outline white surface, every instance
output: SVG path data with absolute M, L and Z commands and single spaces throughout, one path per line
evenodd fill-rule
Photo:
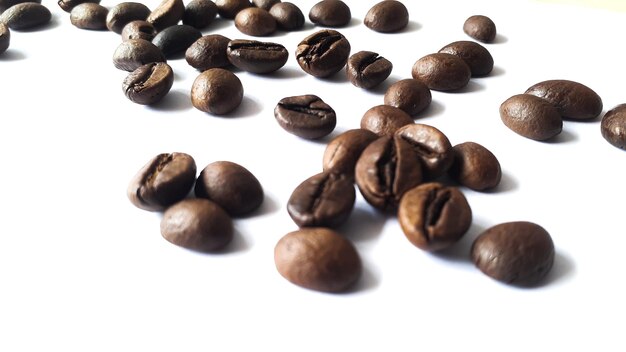
M 372 210 L 360 196 L 351 220 L 339 230 L 355 242 L 364 260 L 365 275 L 354 293 L 331 295 L 301 289 L 284 280 L 274 268 L 273 247 L 280 237 L 296 228 L 284 208 L 294 186 L 320 170 L 325 142 L 304 141 L 280 129 L 273 116 L 273 107 L 283 96 L 316 93 L 336 110 L 339 124 L 332 136 L 358 126 L 362 113 L 381 102 L 384 88 L 369 92 L 354 87 L 340 74 L 325 82 L 302 73 L 293 54 L 299 40 L 316 30 L 307 20 L 306 30 L 263 39 L 283 43 L 292 54 L 285 68 L 270 78 L 237 72 L 245 87 L 244 103 L 230 118 L 214 117 L 192 108 L 189 99 L 190 86 L 198 73 L 182 59 L 169 61 L 175 72 L 174 87 L 164 101 L 153 108 L 133 104 L 122 94 L 121 83 L 127 74 L 114 68 L 111 58 L 120 38 L 114 33 L 77 30 L 55 2 L 43 0 L 53 13 L 53 25 L 41 31 L 13 32 L 9 51 L 0 57 L 0 146 L 3 152 L 0 187 L 2 205 L 0 239 L 0 351 L 433 351 L 484 350 L 491 351 L 564 350 L 623 351 L 624 285 L 624 212 L 626 153 L 608 144 L 600 135 L 600 122 L 565 122 L 563 132 L 554 142 L 540 143 L 516 135 L 502 124 L 497 110 L 503 100 L 542 80 L 560 78 L 582 82 L 600 94 L 607 109 L 625 101 L 622 46 L 626 14 L 582 7 L 521 1 L 407 1 L 412 22 L 404 33 L 386 35 L 373 32 L 361 24 L 366 12 L 376 1 L 348 1 L 354 17 L 350 27 L 340 29 L 356 50 L 374 50 L 391 60 L 395 68 L 388 82 L 409 77 L 413 62 L 455 40 L 469 40 L 462 30 L 463 21 L 472 14 L 488 14 L 498 26 L 498 43 L 487 45 L 496 62 L 492 76 L 472 80 L 466 93 L 433 93 L 433 106 L 416 122 L 432 124 L 446 133 L 453 144 L 471 140 L 485 145 L 500 159 L 504 175 L 501 188 L 488 194 L 464 190 L 474 213 L 473 225 L 463 240 L 445 254 L 431 255 L 411 246 L 395 221 Z M 255 216 L 236 220 L 236 239 L 229 254 L 205 255 L 181 249 L 164 240 L 159 233 L 159 215 L 133 208 L 125 194 L 128 181 L 145 162 L 160 152 L 184 151 L 195 157 L 199 170 L 214 160 L 232 160 L 254 172 L 268 195 L 262 210 Z M 537 222 L 552 234 L 557 250 L 556 264 L 545 286 L 522 290 L 500 284 L 481 274 L 467 259 L 472 240 L 485 228 L 513 219 Z M 232 38 L 247 38 L 229 22 L 221 21 L 203 33 L 216 32 Z M 315 1 L 295 1 L 306 14 Z

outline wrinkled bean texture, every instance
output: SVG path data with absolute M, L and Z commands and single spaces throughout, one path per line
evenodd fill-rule
M 354 86 L 367 89 L 373 88 L 383 82 L 391 73 L 393 66 L 390 61 L 374 52 L 366 51 L 361 51 L 354 54 L 347 60 L 346 71 L 347 77 Z
M 384 104 L 398 108 L 404 111 L 411 116 L 415 116 L 416 115 L 428 107 L 432 101 L 432 94 L 429 88 L 421 81 L 414 79 L 403 79 L 391 85 L 384 94 Z
M 284 66 L 288 59 L 289 55 L 288 51 L 283 45 L 275 43 L 249 40 L 233 40 L 228 43 L 226 52 L 228 60 L 236 67 L 248 72 L 263 74 L 274 72 Z
M 52 16 L 50 10 L 46 7 L 38 3 L 28 2 L 13 5 L 0 15 L 0 21 L 13 30 L 23 30 L 38 27 L 46 24 L 50 22 Z
M 468 65 L 460 57 L 450 54 L 442 53 L 428 54 L 416 61 L 412 69 L 412 77 L 422 81 L 432 90 L 445 91 L 457 90 L 467 86 L 471 76 L 471 71 Z
M 123 28 L 121 34 L 123 42 L 132 39 L 142 39 L 151 42 L 154 37 L 156 36 L 157 32 L 156 28 L 152 24 L 142 20 L 137 20 L 127 23 Z
M 605 140 L 615 147 L 622 149 L 626 149 L 626 104 L 620 104 L 606 113 L 601 122 L 601 133 Z
M 474 39 L 486 43 L 492 43 L 495 39 L 497 33 L 495 24 L 489 17 L 481 15 L 475 15 L 468 18 L 463 25 L 463 29 L 465 33 Z
M 212 23 L 213 23 L 217 15 L 218 8 L 212 0 L 192 0 L 186 5 L 182 20 L 183 24 L 192 26 L 198 29 L 203 29 L 207 27 Z
M 410 145 L 413 150 L 422 163 L 424 178 L 431 180 L 435 179 L 444 174 L 452 164 L 454 158 L 451 143 L 445 134 L 440 130 L 431 125 L 415 123 L 404 126 L 395 132 L 395 136 Z
M 287 97 L 280 100 L 274 110 L 274 114 L 277 121 L 282 128 L 288 132 L 306 139 L 317 139 L 325 136 L 331 133 L 334 129 L 336 125 L 336 115 L 334 110 L 320 98 L 314 95 L 304 95 L 300 96 Z
M 374 5 L 367 13 L 364 20 L 365 26 L 375 31 L 385 33 L 397 32 L 403 29 L 408 25 L 409 17 L 408 9 L 400 1 L 390 0 L 382 1 Z
M 108 9 L 101 5 L 91 2 L 86 2 L 73 7 L 70 13 L 70 22 L 78 28 L 93 30 L 106 30 L 106 17 L 108 13 Z
M 99 4 L 101 0 L 60 0 L 56 2 L 63 11 L 71 13 L 74 7 L 84 3 L 90 3 Z
M 325 150 L 323 157 L 323 170 L 326 171 L 330 170 L 336 173 L 344 174 L 351 178 L 354 178 L 355 167 L 358 159 L 365 148 L 371 143 L 379 137 L 376 134 L 368 130 L 362 129 L 351 129 L 339 135 L 329 142 Z
M 174 76 L 172 68 L 166 63 L 160 62 L 158 63 L 150 63 L 139 67 L 128 75 L 124 81 L 122 86 L 125 94 L 128 99 L 138 104 L 147 105 L 154 104 L 160 101 L 170 90 L 173 84 Z
M 488 50 L 484 46 L 472 41 L 458 41 L 449 44 L 439 50 L 439 53 L 445 53 L 457 56 L 464 60 L 471 70 L 471 75 L 474 77 L 479 77 L 488 75 L 493 70 L 494 62 L 493 58 Z
M 454 160 L 448 172 L 450 177 L 462 185 L 477 191 L 482 191 L 495 188 L 500 183 L 502 174 L 500 163 L 494 154 L 482 145 L 472 142 L 466 142 L 453 146 Z
M 519 94 L 511 97 L 501 104 L 500 109 L 500 113 L 501 119 L 506 126 L 518 134 L 531 139 L 543 141 L 551 138 L 557 135 L 561 132 L 563 123 L 562 117 L 558 111 L 552 104 L 545 100 L 536 96 L 527 94 Z
M 380 136 L 392 136 L 399 128 L 413 123 L 412 118 L 407 113 L 402 110 L 392 106 L 382 105 L 373 107 L 366 111 L 361 120 L 360 127 L 370 131 Z
M 37 3 L 41 4 L 41 0 L 0 0 L 0 14 L 6 10 L 7 9 L 15 5 L 22 3 L 28 2 Z
M 113 62 L 115 67 L 121 70 L 132 71 L 145 64 L 155 62 L 164 62 L 166 61 L 160 49 L 150 42 L 142 39 L 130 39 L 132 40 L 125 41 L 118 45 L 113 56 Z
M 0 54 L 4 53 L 9 47 L 10 45 L 10 30 L 5 24 L 0 22 Z
M 107 27 L 109 30 L 119 34 L 122 32 L 124 26 L 130 22 L 136 20 L 146 20 L 151 11 L 147 6 L 141 3 L 133 2 L 122 2 L 110 8 L 107 17 Z
M 537 96 L 546 100 L 556 107 L 563 118 L 574 120 L 586 120 L 598 117 L 602 111 L 603 105 L 601 98 L 597 93 L 588 87 L 580 83 L 567 80 L 548 80 L 536 84 L 527 89 L 525 93 Z
M 188 64 L 200 71 L 205 71 L 212 68 L 224 68 L 230 65 L 230 62 L 227 55 L 227 50 L 230 39 L 218 34 L 209 34 L 198 39 L 185 51 L 185 58 Z
M 310 9 L 309 18 L 311 22 L 317 25 L 328 27 L 341 27 L 347 25 L 351 19 L 351 12 L 349 6 L 341 0 L 322 0 L 316 4 Z
M 154 25 L 157 30 L 160 31 L 166 28 L 177 24 L 182 18 L 185 10 L 185 6 L 182 0 L 164 0 L 147 16 L 146 21 Z
M 349 56 L 351 47 L 347 39 L 339 32 L 332 30 L 323 30 L 314 33 L 305 38 L 298 46 L 296 52 L 296 58 L 301 68 L 307 73 L 316 77 L 321 78 L 327 77 L 340 71 L 345 65 Z

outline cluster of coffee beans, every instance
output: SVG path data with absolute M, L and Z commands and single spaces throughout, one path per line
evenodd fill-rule
M 11 34 L 10 30 L 28 30 L 42 26 L 50 22 L 51 18 L 51 13 L 48 8 L 41 4 L 41 0 L 0 0 L 0 54 L 4 53 L 9 47 L 11 38 Z

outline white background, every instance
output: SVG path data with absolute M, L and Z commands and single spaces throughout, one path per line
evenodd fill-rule
M 606 110 L 626 101 L 623 51 L 626 14 L 603 9 L 522 1 L 406 1 L 411 20 L 408 29 L 398 34 L 377 34 L 361 24 L 366 12 L 376 1 L 348 1 L 354 20 L 342 30 L 355 51 L 374 50 L 394 63 L 393 73 L 383 87 L 368 92 L 352 86 L 341 72 L 327 81 L 305 75 L 292 55 L 299 41 L 317 29 L 308 22 L 303 31 L 262 38 L 286 45 L 291 55 L 285 67 L 270 77 L 237 72 L 245 88 L 244 104 L 229 117 L 214 117 L 192 108 L 188 93 L 198 73 L 182 59 L 168 61 L 175 71 L 174 87 L 165 99 L 152 108 L 134 104 L 123 95 L 121 85 L 127 73 L 114 68 L 111 57 L 121 38 L 114 33 L 81 30 L 72 26 L 67 15 L 53 1 L 43 0 L 53 13 L 52 24 L 41 30 L 12 33 L 10 49 L 0 57 L 0 147 L 2 151 L 0 191 L 0 351 L 451 351 L 466 350 L 507 351 L 547 350 L 624 351 L 623 324 L 626 311 L 624 280 L 626 233 L 624 226 L 626 154 L 601 138 L 599 119 L 591 122 L 565 122 L 563 132 L 551 142 L 536 142 L 516 135 L 502 124 L 497 109 L 505 99 L 540 81 L 559 78 L 580 81 L 602 96 Z M 320 171 L 323 151 L 330 138 L 358 126 L 364 111 L 383 102 L 384 88 L 398 79 L 409 78 L 413 62 L 455 40 L 470 40 L 462 31 L 463 21 L 472 14 L 489 15 L 498 26 L 497 43 L 486 45 L 496 61 L 490 77 L 473 79 L 463 93 L 433 93 L 433 105 L 415 121 L 435 125 L 455 144 L 471 140 L 486 146 L 499 158 L 503 171 L 502 184 L 493 192 L 479 193 L 463 189 L 474 212 L 472 228 L 458 244 L 441 254 L 428 254 L 412 246 L 403 235 L 396 220 L 373 211 L 359 195 L 352 218 L 339 231 L 355 242 L 364 262 L 364 276 L 353 292 L 335 295 L 313 292 L 290 284 L 277 273 L 273 260 L 273 247 L 284 234 L 297 229 L 284 208 L 292 190 L 303 180 Z M 136 209 L 126 198 L 126 186 L 136 171 L 158 152 L 186 152 L 195 158 L 199 170 L 215 160 L 230 160 L 245 166 L 258 177 L 266 192 L 265 204 L 254 216 L 235 220 L 236 236 L 227 254 L 203 255 L 174 246 L 160 237 L 159 215 Z M 532 289 L 511 288 L 486 277 L 467 260 L 473 238 L 490 226 L 513 220 L 533 221 L 545 227 L 553 237 L 557 252 L 555 266 L 544 286 Z M 284 96 L 316 93 L 337 111 L 338 126 L 330 137 L 312 143 L 289 134 L 280 128 L 273 116 L 274 105 Z M 229 21 L 219 20 L 203 33 L 220 33 L 231 38 L 246 38 Z M 306 15 L 315 1 L 295 1 Z M 103 0 L 109 8 L 117 3 Z

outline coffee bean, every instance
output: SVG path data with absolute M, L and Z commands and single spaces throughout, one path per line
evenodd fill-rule
M 142 39 L 131 39 L 121 43 L 116 49 L 113 56 L 113 62 L 116 68 L 127 71 L 133 71 L 139 67 L 148 63 L 157 62 L 164 62 L 166 61 L 160 49 L 150 42 Z
M 476 238 L 471 249 L 471 257 L 473 262 L 483 273 L 492 278 L 508 284 L 523 286 L 533 286 L 539 284 L 546 276 L 554 265 L 555 249 L 551 236 L 544 228 L 534 223 L 519 221 L 499 224 L 488 229 Z
M 550 103 L 544 99 L 528 94 L 519 94 L 511 97 L 501 104 L 500 109 L 500 115 L 503 122 L 507 127 L 520 135 L 531 139 L 543 141 L 555 136 L 561 132 L 563 123 L 562 118 L 557 109 Z
M 493 58 L 487 49 L 483 46 L 475 42 L 469 41 L 458 41 L 449 44 L 439 50 L 439 53 L 445 53 L 457 56 L 464 60 L 471 70 L 471 75 L 474 77 L 486 76 L 493 70 L 494 62 Z
M 314 33 L 305 38 L 298 46 L 296 52 L 296 57 L 299 65 L 305 72 L 319 78 L 327 77 L 341 70 L 345 65 L 350 53 L 350 45 L 347 39 L 339 32 L 332 30 L 323 30 Z
M 146 21 L 140 20 L 135 20 L 126 24 L 123 28 L 121 35 L 123 41 L 126 41 L 130 39 L 143 39 L 148 41 L 152 41 L 156 35 L 157 31 L 155 27 L 150 23 Z
M 273 6 L 272 6 L 269 12 L 276 21 L 278 28 L 285 31 L 292 31 L 301 29 L 304 25 L 305 20 L 302 12 L 299 7 L 292 3 L 288 2 L 281 2 Z
M 436 182 L 432 182 L 417 186 L 406 192 L 401 199 L 398 211 L 398 220 L 405 235 L 413 245 L 423 250 L 430 251 L 437 251 L 448 247 L 458 241 L 468 230 L 472 221 L 472 211 L 464 195 L 455 187 L 448 187 Z
M 259 181 L 249 170 L 238 164 L 227 161 L 217 161 L 206 166 L 200 174 L 196 182 L 195 189 L 195 193 L 197 197 L 210 199 L 222 207 L 230 216 L 242 216 L 250 213 L 260 207 L 264 199 L 264 191 Z
M 334 129 L 336 125 L 336 115 L 334 110 L 327 104 L 318 97 L 314 95 L 303 95 L 301 96 L 286 97 L 280 100 L 274 110 L 274 115 L 280 126 L 288 132 L 303 138 L 310 139 L 315 139 L 323 137 L 331 133 Z
M 90 3 L 99 4 L 101 0 L 58 0 L 58 2 L 57 2 L 59 6 L 63 11 L 71 13 L 72 9 L 77 6 L 84 3 Z M 107 11 L 108 13 L 108 8 Z
M 361 193 L 367 202 L 376 208 L 385 211 L 395 211 L 403 194 L 410 189 L 422 183 L 422 166 L 419 159 L 410 144 L 399 138 L 384 136 L 368 145 L 358 159 L 355 170 L 355 179 Z
M 477 143 L 471 142 L 466 142 L 453 146 L 454 160 L 448 172 L 451 177 L 462 185 L 477 191 L 481 191 L 494 188 L 500 183 L 501 177 L 501 168 L 498 160 L 493 153 L 483 146 Z
M 265 10 L 268 11 L 276 4 L 280 3 L 282 1 L 278 0 L 252 0 L 252 4 L 257 7 Z
M 233 40 L 229 42 L 226 50 L 228 60 L 235 66 L 245 71 L 259 74 L 270 73 L 275 71 L 284 66 L 287 61 L 289 54 L 285 47 L 279 44 L 274 43 L 249 40 Z
M 108 9 L 97 3 L 86 2 L 73 7 L 70 13 L 70 22 L 78 28 L 93 30 L 107 30 L 106 23 L 106 17 L 108 13 Z
M 235 16 L 235 25 L 238 30 L 245 34 L 253 36 L 267 36 L 275 32 L 277 27 L 276 21 L 269 13 L 269 12 L 263 9 L 254 7 L 250 7 L 242 10 Z
M 626 149 L 626 104 L 620 104 L 606 113 L 602 119 L 601 126 L 601 134 L 609 143 L 618 148 L 622 149 Z
M 41 3 L 41 0 L 0 0 L 0 14 L 4 12 L 7 9 L 13 6 L 18 4 L 27 2 L 36 3 Z
M 188 64 L 200 71 L 205 71 L 212 68 L 223 68 L 230 65 L 227 54 L 227 49 L 230 39 L 218 34 L 211 34 L 202 37 L 197 40 L 186 50 L 185 57 Z
M 360 127 L 373 132 L 379 136 L 391 136 L 401 127 L 411 124 L 414 122 L 408 114 L 397 108 L 385 105 L 379 105 L 369 109 L 363 116 L 361 120 Z
M 146 19 L 146 21 L 154 25 L 157 30 L 160 31 L 168 27 L 176 25 L 182 18 L 185 10 L 184 4 L 182 0 L 162 0 L 162 2 L 150 13 Z
M 308 289 L 326 292 L 343 292 L 357 282 L 361 275 L 362 267 L 360 256 L 351 242 L 332 230 L 324 228 L 304 228 L 297 231 L 289 233 L 279 240 L 275 248 L 274 257 L 276 267 L 281 276 L 294 284 Z
M 397 82 L 390 86 L 385 93 L 384 98 L 384 104 L 398 108 L 404 111 L 411 116 L 417 115 L 420 112 L 427 108 L 432 103 L 432 95 L 430 90 L 424 83 L 419 80 L 413 79 L 405 79 Z
M 234 19 L 238 12 L 242 10 L 251 6 L 251 3 L 247 0 L 215 0 L 215 3 L 218 9 L 218 13 L 222 18 L 229 19 Z
M 317 25 L 328 27 L 342 27 L 348 24 L 351 19 L 351 11 L 347 4 L 339 0 L 322 0 L 312 7 L 309 13 L 309 18 L 311 22 Z
M 122 2 L 109 9 L 109 12 L 107 16 L 107 28 L 111 31 L 120 34 L 124 26 L 130 22 L 136 20 L 145 20 L 151 12 L 147 6 L 141 3 L 133 2 Z
M 181 247 L 202 252 L 215 252 L 225 247 L 232 240 L 234 231 L 232 221 L 225 211 L 216 204 L 206 199 L 185 199 L 168 208 L 163 215 L 160 227 L 162 236 L 169 242 Z
M 6 51 L 9 47 L 10 43 L 10 30 L 4 23 L 0 22 L 0 55 Z
M 477 40 L 485 43 L 489 43 L 493 42 L 496 36 L 496 27 L 494 22 L 488 17 L 481 15 L 475 15 L 468 18 L 465 22 L 463 28 L 464 32 L 471 37 Z
M 192 86 L 191 93 L 191 100 L 194 107 L 202 111 L 217 115 L 224 115 L 236 109 L 242 102 L 244 92 L 242 84 L 238 77 L 231 72 L 220 68 L 212 68 L 201 73 L 195 80 Z
M 348 59 L 346 69 L 347 76 L 351 83 L 357 87 L 368 89 L 372 88 L 383 82 L 391 73 L 393 66 L 391 62 L 376 53 L 368 51 L 361 51 L 354 54 Z
M 424 178 L 432 180 L 437 178 L 445 173 L 452 164 L 454 157 L 453 150 L 450 142 L 446 135 L 438 129 L 430 125 L 414 123 L 403 127 L 399 129 L 395 132 L 395 136 L 403 140 L 411 146 L 418 157 L 422 162 Z
M 14 5 L 9 8 L 0 15 L 0 22 L 4 23 L 8 28 L 15 30 L 21 30 L 33 28 L 49 23 L 51 19 L 51 11 L 46 7 L 38 3 L 27 2 Z
M 192 0 L 186 6 L 182 21 L 183 24 L 192 26 L 198 29 L 203 29 L 209 26 L 214 20 L 216 18 L 218 9 L 214 2 L 210 0 Z
M 141 66 L 129 74 L 123 82 L 123 90 L 127 98 L 138 104 L 146 105 L 153 104 L 161 100 L 169 91 L 173 85 L 174 77 L 173 71 L 169 65 L 163 62 L 151 63 Z
M 468 65 L 460 58 L 454 55 L 443 53 L 428 54 L 416 61 L 412 69 L 412 77 L 422 81 L 432 90 L 445 91 L 456 90 L 466 86 L 471 76 L 471 71 Z
M 356 194 L 352 178 L 342 174 L 331 172 L 323 172 L 309 178 L 300 184 L 293 192 L 289 199 L 287 206 L 288 213 L 295 223 L 300 227 L 336 227 L 344 223 L 348 218 L 354 206 Z
M 163 53 L 166 58 L 172 58 L 181 53 L 183 53 L 198 39 L 202 37 L 202 33 L 197 29 L 191 26 L 185 25 L 175 25 L 166 28 L 157 34 L 152 41 Z
M 385 33 L 396 32 L 402 30 L 408 25 L 409 17 L 408 11 L 405 5 L 398 1 L 390 0 L 382 1 L 373 6 L 367 13 L 364 22 L 365 26 L 375 31 Z
M 194 160 L 190 155 L 183 153 L 167 153 L 157 155 L 138 171 L 131 181 L 127 190 L 127 194 L 132 204 L 141 209 L 152 211 L 161 211 L 186 197 L 194 184 L 196 172 L 196 165 Z
M 354 178 L 355 166 L 363 150 L 372 142 L 378 138 L 376 134 L 368 130 L 362 129 L 351 129 L 339 135 L 329 142 L 325 150 L 323 158 L 323 170 L 343 174 L 353 179 Z
M 580 83 L 567 80 L 548 80 L 536 84 L 527 89 L 525 93 L 537 96 L 546 100 L 556 107 L 563 118 L 574 120 L 586 120 L 598 117 L 602 111 L 603 105 L 601 98 L 597 93 L 588 87 Z

